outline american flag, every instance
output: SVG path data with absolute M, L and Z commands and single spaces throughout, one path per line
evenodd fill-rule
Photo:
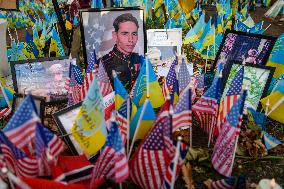
M 193 105 L 192 110 L 194 114 L 195 114 L 200 127 L 207 133 L 210 134 L 210 129 L 215 127 L 216 122 L 217 118 L 218 108 L 218 101 L 220 100 L 221 96 L 221 90 L 222 78 L 218 76 L 214 78 L 212 85 L 210 87 L 198 101 Z
M 88 60 L 88 64 L 87 66 L 86 73 L 90 73 L 93 72 L 94 68 L 95 70 L 95 66 L 97 63 L 96 53 L 94 49 L 93 52 L 90 52 L 90 56 Z
M 113 91 L 113 89 L 108 76 L 106 72 L 102 63 L 100 61 L 99 65 L 98 72 L 96 76 L 98 81 L 98 83 L 100 87 L 100 89 L 102 93 L 103 97 L 107 95 Z
M 205 87 L 204 83 L 205 75 L 203 74 L 199 74 L 195 76 L 195 78 L 197 82 L 197 88 L 200 89 L 201 89 Z
M 232 107 L 230 111 L 227 115 L 223 124 L 221 132 L 217 139 L 216 143 L 214 147 L 212 158 L 212 163 L 214 168 L 221 174 L 227 177 L 231 176 L 234 160 L 234 155 L 236 148 L 238 138 L 242 121 L 242 115 L 244 106 L 244 102 L 246 97 L 246 92 L 243 93 L 243 94 Z
M 84 77 L 83 79 L 81 68 L 80 70 L 79 66 L 71 64 L 70 69 L 71 69 L 70 78 L 70 93 L 68 93 L 68 105 L 70 106 L 78 103 L 82 101 L 83 100 L 81 94 L 81 89 L 84 82 Z
M 228 177 L 220 180 L 214 181 L 211 182 L 211 188 L 214 189 L 231 189 L 235 188 L 238 189 L 242 189 L 246 188 L 246 178 L 245 176 L 241 174 L 238 178 L 234 177 Z
M 7 124 L 3 129 L 4 132 L 11 142 L 15 144 L 18 148 L 22 150 L 30 144 L 31 144 L 31 140 L 35 137 L 35 131 L 36 125 L 39 121 L 40 123 L 40 119 L 37 115 L 34 102 L 32 98 L 32 96 L 28 95 L 16 111 Z
M 126 143 L 127 135 L 127 99 L 126 99 L 121 106 L 117 111 L 116 120 L 117 121 L 120 132 L 122 139 L 122 140 L 124 144 Z M 129 106 L 130 115 L 131 117 L 132 107 L 132 103 L 130 99 L 129 98 L 130 102 L 130 108 Z
M 187 129 L 192 126 L 192 119 L 191 102 L 191 90 L 187 89 L 180 98 L 174 110 L 174 113 L 172 119 L 172 126 L 173 132 L 182 129 Z
M 178 74 L 179 93 L 181 94 L 183 93 L 185 88 L 191 83 L 192 85 L 191 101 L 194 102 L 196 95 L 195 91 L 197 84 L 196 79 L 193 77 L 191 77 L 187 68 L 187 65 L 184 58 L 183 57 L 182 64 L 180 66 Z
M 12 109 L 8 107 L 3 109 L 0 111 L 0 119 L 3 119 L 1 118 L 6 117 L 11 113 Z
M 186 63 L 183 57 L 182 62 L 180 66 L 178 74 L 179 86 L 179 92 L 182 93 L 183 91 L 188 85 L 191 81 L 191 77 L 188 71 Z
M 233 189 L 233 188 L 235 181 L 236 178 L 234 177 L 229 177 L 227 178 L 215 181 L 212 181 L 211 186 L 212 189 Z
M 1 130 L 0 132 L 0 157 L 1 155 L 0 162 L 0 167 L 6 167 L 10 170 L 14 172 L 17 176 L 21 176 L 32 177 L 38 176 L 38 163 L 35 157 L 29 157 L 20 150 L 10 141 L 9 140 Z
M 36 129 L 35 144 L 36 152 L 36 156 L 39 161 L 39 166 L 43 166 L 39 171 L 39 175 L 42 176 L 50 175 L 50 168 L 48 164 L 47 152 L 52 158 L 57 159 L 58 155 L 64 150 L 64 142 L 58 137 L 42 125 L 38 124 Z
M 241 66 L 240 70 L 237 73 L 235 77 L 232 81 L 230 85 L 230 87 L 226 95 L 220 104 L 218 120 L 217 121 L 217 125 L 215 129 L 214 134 L 216 136 L 218 136 L 222 129 L 222 123 L 233 105 L 237 100 L 239 97 L 241 93 L 243 81 L 244 73 L 244 66 Z
M 175 148 L 170 137 L 172 132 L 171 131 L 169 115 L 168 114 L 170 102 L 166 101 L 162 108 L 163 111 L 159 113 L 158 118 L 149 134 L 144 140 L 142 144 L 137 150 L 133 157 L 130 161 L 130 179 L 136 184 L 142 188 L 153 189 L 158 189 L 162 186 L 165 175 L 168 167 L 171 161 L 174 156 Z
M 181 144 L 177 150 L 181 151 L 179 153 L 179 155 L 178 162 L 176 170 L 176 177 L 174 178 L 177 178 L 179 174 L 181 168 L 184 160 L 185 160 L 187 153 L 188 149 L 188 145 L 182 142 L 181 143 Z M 174 163 L 175 159 L 173 158 L 166 172 L 163 183 L 162 188 L 163 189 L 170 189 L 171 187 L 171 183 L 173 176 Z
M 167 95 L 170 93 L 172 88 L 174 84 L 177 80 L 177 78 L 175 68 L 178 63 L 177 58 L 172 62 L 172 63 L 170 67 L 169 71 L 166 77 L 166 79 L 164 83 L 162 88 L 162 92 L 166 100 Z
M 125 152 L 124 146 L 121 139 L 118 127 L 116 123 L 117 122 L 112 122 L 112 125 L 108 134 L 107 140 L 99 158 L 97 161 L 93 170 L 92 180 L 91 183 L 91 187 L 93 186 L 92 184 L 97 182 L 97 180 L 101 180 L 103 178 L 110 179 L 114 179 L 116 183 L 120 183 L 127 179 L 129 175 L 129 171 L 128 162 Z

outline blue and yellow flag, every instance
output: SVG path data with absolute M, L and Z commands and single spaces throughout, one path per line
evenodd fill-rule
M 107 131 L 104 116 L 104 110 L 103 99 L 102 95 L 100 91 L 100 87 L 98 86 L 96 78 L 93 78 L 93 81 L 84 100 L 77 116 L 74 124 L 72 127 L 72 133 L 75 139 L 83 150 L 86 155 L 90 157 L 97 153 L 105 143 L 107 135 Z
M 130 135 L 131 139 L 133 139 L 135 132 L 137 128 L 138 122 L 140 118 L 141 115 L 141 122 L 139 126 L 139 130 L 137 132 L 136 139 L 143 139 L 151 128 L 152 128 L 153 123 L 156 119 L 156 116 L 150 101 L 147 99 L 141 107 L 139 108 L 138 109 L 132 120 L 130 124 Z M 145 112 L 143 114 L 142 116 L 142 112 Z M 144 111 L 143 110 L 144 108 Z
M 3 79 L 0 79 L 0 82 L 3 87 L 3 89 L 4 91 L 1 90 L 0 95 L 0 108 L 4 108 L 8 106 L 8 105 L 3 93 L 5 93 L 5 94 L 7 97 L 10 105 L 12 105 L 13 99 L 13 94 L 15 93 L 14 90 L 4 85 L 4 83 L 5 83 Z
M 136 82 L 134 93 L 133 101 L 136 105 L 138 107 L 142 105 L 146 99 L 147 95 L 147 91 L 146 74 L 146 63 L 148 62 L 149 84 L 149 96 L 151 103 L 154 108 L 158 108 L 159 107 L 164 103 L 164 99 L 161 88 L 158 82 L 152 66 L 150 62 L 144 59 L 144 63 L 143 63 L 138 76 Z
M 203 12 L 202 15 L 201 15 L 196 23 L 193 28 L 192 27 L 186 35 L 183 41 L 183 44 L 187 44 L 196 42 L 202 34 L 203 33 L 203 29 L 205 24 L 205 16 Z
M 211 16 L 207 24 L 205 25 L 204 30 L 198 41 L 193 44 L 193 46 L 197 52 L 201 53 L 203 49 L 207 47 L 205 46 L 203 46 L 203 43 L 206 36 L 210 41 L 210 35 L 213 40 L 214 34 L 215 27 L 213 26 L 215 25 L 211 26 Z M 214 41 L 212 40 L 211 40 L 212 42 Z M 207 36 L 208 34 L 208 38 Z
M 114 79 L 113 77 L 114 83 L 115 99 L 115 109 L 118 110 L 123 103 L 125 101 L 128 94 L 128 93 L 117 76 L 118 75 L 114 74 Z

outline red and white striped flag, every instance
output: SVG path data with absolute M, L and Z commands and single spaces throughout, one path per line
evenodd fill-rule
M 0 119 L 3 119 L 1 118 L 6 117 L 11 113 L 12 109 L 8 107 L 3 109 L 0 111 Z
M 0 133 L 0 166 L 1 168 L 6 167 L 11 171 L 13 172 L 18 176 L 34 177 L 38 176 L 38 170 L 39 172 L 38 166 L 38 162 L 35 157 L 29 157 L 20 150 L 10 141 L 9 140 L 1 130 Z
M 130 166 L 130 179 L 141 188 L 150 189 L 157 189 L 161 188 L 168 167 L 170 163 L 174 156 L 175 148 L 171 139 L 171 131 L 169 115 L 169 109 L 170 103 L 168 99 L 161 109 L 157 119 L 154 126 L 150 132 L 131 159 L 129 164 Z
M 114 122 L 112 122 L 112 125 L 108 134 L 107 140 L 99 158 L 98 159 L 93 170 L 91 185 L 91 188 L 96 187 L 98 187 L 97 183 L 103 181 L 101 180 L 109 179 L 113 179 L 116 183 L 120 183 L 127 179 L 129 175 L 129 171 L 128 162 L 125 152 L 124 145 L 122 142 L 117 124 Z
M 212 157 L 212 163 L 214 168 L 221 174 L 227 177 L 231 176 L 232 170 L 233 169 L 234 157 L 235 152 L 242 121 L 242 117 L 246 92 L 244 92 L 244 94 L 237 101 L 233 106 L 228 114 L 225 119 L 222 130 L 220 134 L 217 139 L 214 149 Z
M 230 85 L 230 87 L 224 99 L 221 101 L 219 110 L 219 114 L 216 127 L 214 133 L 215 136 L 218 136 L 222 129 L 222 121 L 223 123 L 226 116 L 234 104 L 235 104 L 241 93 L 243 81 L 244 73 L 244 68 L 242 65 L 235 77 L 232 81 Z
M 221 77 L 215 77 L 211 86 L 197 102 L 193 105 L 192 110 L 194 114 L 195 114 L 200 127 L 208 134 L 210 134 L 210 132 L 211 128 L 215 128 L 217 118 L 218 108 L 218 102 L 221 96 L 221 86 L 222 82 L 221 81 Z
M 192 120 L 191 101 L 191 90 L 187 89 L 182 95 L 179 100 L 174 110 L 174 113 L 172 119 L 172 128 L 173 132 L 179 130 L 183 129 L 187 129 L 191 127 L 192 125 Z
M 98 72 L 96 76 L 96 77 L 98 81 L 98 83 L 100 87 L 103 97 L 107 95 L 113 91 L 113 89 L 108 76 L 106 72 L 102 63 L 100 61 L 99 65 Z

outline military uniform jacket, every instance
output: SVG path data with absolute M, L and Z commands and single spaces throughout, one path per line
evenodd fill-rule
M 129 92 L 133 86 L 134 83 L 137 77 L 140 67 L 140 57 L 138 53 L 131 53 L 130 55 L 126 55 L 119 51 L 115 45 L 112 51 L 111 51 L 107 54 L 101 58 L 97 61 L 102 63 L 106 71 L 111 82 L 113 87 L 113 81 L 112 70 L 115 70 L 119 79 L 122 83 L 127 91 Z

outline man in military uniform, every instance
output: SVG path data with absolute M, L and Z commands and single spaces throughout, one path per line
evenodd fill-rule
M 112 35 L 115 42 L 116 43 L 111 51 L 107 54 L 101 58 L 97 61 L 102 63 L 113 86 L 113 81 L 112 70 L 116 71 L 118 77 L 128 92 L 130 91 L 137 77 L 139 71 L 140 65 L 140 57 L 137 53 L 133 52 L 133 48 L 134 49 L 138 40 L 138 29 L 139 27 L 137 19 L 130 13 L 126 13 L 119 16 L 114 20 L 113 24 L 115 31 L 112 32 Z

